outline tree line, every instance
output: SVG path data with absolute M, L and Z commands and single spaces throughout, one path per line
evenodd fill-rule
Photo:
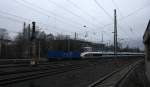
M 48 50 L 68 51 L 78 51 L 82 52 L 84 50 L 81 48 L 88 46 L 93 47 L 93 50 L 96 51 L 100 50 L 103 46 L 104 47 L 103 51 L 113 51 L 113 45 L 107 46 L 103 44 L 98 43 L 94 43 L 83 40 L 82 39 L 72 38 L 68 35 L 59 34 L 55 35 L 52 33 L 46 34 L 46 32 L 42 31 L 36 25 L 35 28 L 34 35 L 35 41 L 34 39 L 35 44 L 34 44 L 36 49 L 35 50 L 36 55 L 40 55 L 40 57 L 46 58 Z M 0 58 L 29 58 L 32 56 L 32 52 L 33 48 L 32 49 L 33 43 L 32 44 L 33 34 L 33 28 L 31 24 L 28 24 L 24 23 L 23 27 L 22 32 L 18 33 L 14 40 L 10 40 L 10 38 L 9 34 L 6 29 L 0 29 Z M 127 52 L 129 51 L 134 52 L 140 52 L 139 48 L 130 48 L 128 47 L 124 48 L 118 47 L 118 51 Z

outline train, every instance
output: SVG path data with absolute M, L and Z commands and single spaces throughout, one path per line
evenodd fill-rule
M 59 60 L 62 59 L 79 59 L 80 57 L 80 55 L 81 53 L 77 51 L 68 51 L 70 52 L 62 51 L 53 51 L 49 50 L 48 53 L 48 59 L 52 60 L 56 59 L 54 60 L 59 59 Z
M 79 59 L 83 58 L 81 59 L 88 58 L 94 58 L 109 57 L 113 57 L 114 55 L 114 53 L 112 52 L 86 52 L 72 51 L 67 52 L 63 51 L 48 51 L 48 58 L 52 60 L 53 59 Z M 119 52 L 118 51 L 117 56 L 136 56 L 134 55 L 139 56 L 144 56 L 144 53 L 139 53 L 125 52 Z
M 114 56 L 114 52 L 83 52 L 82 54 L 81 52 L 81 56 L 80 54 L 81 58 L 94 58 L 107 57 L 113 57 Z M 140 53 L 130 52 L 117 52 L 117 56 L 144 56 L 144 53 Z

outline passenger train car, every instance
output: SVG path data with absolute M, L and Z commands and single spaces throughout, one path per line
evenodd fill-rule
M 81 52 L 81 56 L 80 54 L 81 58 L 95 58 L 106 57 L 110 57 L 114 56 L 114 53 L 112 52 L 83 52 L 82 54 Z M 118 51 L 117 56 L 136 56 L 134 55 L 139 56 L 144 56 L 144 53 L 140 53 L 126 52 L 119 52 Z
M 52 60 L 56 59 L 54 60 L 60 59 L 58 60 L 63 59 L 73 59 L 88 58 L 94 58 L 109 57 L 113 57 L 114 55 L 114 53 L 112 52 L 82 52 L 82 53 L 75 51 L 77 52 L 69 51 L 71 52 L 59 51 L 48 51 L 48 57 L 50 60 L 54 59 Z M 138 53 L 124 52 L 119 52 L 118 51 L 117 56 L 136 56 L 134 55 L 138 56 L 142 56 L 145 54 L 143 53 Z

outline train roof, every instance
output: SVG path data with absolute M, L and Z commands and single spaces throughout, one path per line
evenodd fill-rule
M 83 56 L 87 54 L 114 54 L 114 52 L 84 52 L 80 54 L 82 55 L 80 56 Z M 133 52 L 118 52 L 118 54 L 143 54 L 145 53 Z

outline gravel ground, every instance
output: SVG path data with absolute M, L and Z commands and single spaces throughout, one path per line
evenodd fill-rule
M 138 64 L 127 77 L 125 80 L 126 81 L 124 81 L 118 86 L 121 87 L 150 87 L 150 84 L 145 74 L 145 66 L 144 68 L 145 64 L 143 61 L 142 63 Z
M 121 67 L 124 65 L 125 65 L 128 63 L 125 61 L 120 62 L 122 63 L 118 62 L 113 62 L 115 61 L 111 62 L 100 63 L 96 65 L 88 67 L 83 68 L 85 69 L 76 70 L 64 73 L 59 74 L 54 76 L 50 76 L 37 79 L 27 81 L 19 83 L 13 84 L 9 84 L 6 86 L 4 87 L 86 87 L 93 82 L 104 76 Z M 3 87 L 5 86 L 0 86 Z

